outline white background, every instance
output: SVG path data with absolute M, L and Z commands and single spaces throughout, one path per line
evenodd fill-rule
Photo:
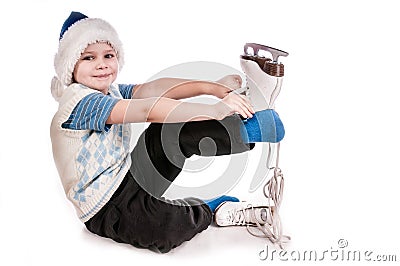
M 61 25 L 72 10 L 80 11 L 91 17 L 101 17 L 114 25 L 125 45 L 126 64 L 119 77 L 119 82 L 142 83 L 159 71 L 176 64 L 197 60 L 218 62 L 238 69 L 244 42 L 254 42 L 269 45 L 289 52 L 290 56 L 281 60 L 285 65 L 285 80 L 276 107 L 285 124 L 287 134 L 282 143 L 281 167 L 286 177 L 286 188 L 281 212 L 285 232 L 293 239 L 287 247 L 288 251 L 299 250 L 336 250 L 338 239 L 347 239 L 349 250 L 370 250 L 377 254 L 400 254 L 397 243 L 400 235 L 398 210 L 400 130 L 398 123 L 399 107 L 399 47 L 398 28 L 400 24 L 397 1 L 216 1 L 160 1 L 15 1 L 2 4 L 0 17 L 1 41 L 1 80 L 0 217 L 0 265 L 140 265 L 144 264 L 183 265 L 201 265 L 220 263 L 229 265 L 270 263 L 258 259 L 258 254 L 264 247 L 264 240 L 252 237 L 242 228 L 210 228 L 168 254 L 161 255 L 120 244 L 89 234 L 75 216 L 74 210 L 65 197 L 52 158 L 49 134 L 49 124 L 57 106 L 50 93 L 50 81 L 53 75 L 53 57 L 56 52 Z M 239 185 L 245 192 L 252 174 L 250 168 Z M 252 156 L 258 161 L 257 149 Z M 334 263 L 326 258 L 323 263 Z M 251 197 L 244 193 L 241 197 Z

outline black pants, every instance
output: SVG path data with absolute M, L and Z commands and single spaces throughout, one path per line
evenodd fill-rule
M 208 227 L 212 220 L 212 213 L 208 206 L 201 200 L 196 198 L 189 198 L 174 200 L 166 200 L 162 195 L 181 171 L 186 159 L 193 155 L 210 156 L 234 154 L 251 150 L 255 145 L 243 143 L 240 133 L 240 118 L 236 115 L 228 117 L 221 121 L 211 120 L 195 122 L 166 124 L 154 123 L 150 124 L 140 137 L 136 146 L 132 152 L 132 166 L 122 183 L 110 200 L 100 211 L 85 224 L 89 231 L 104 237 L 110 238 L 118 242 L 127 243 L 140 248 L 146 248 L 158 252 L 165 253 L 193 237 Z

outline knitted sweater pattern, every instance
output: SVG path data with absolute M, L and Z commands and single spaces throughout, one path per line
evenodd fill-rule
M 82 130 L 74 130 L 62 128 L 62 123 L 66 121 L 73 110 L 82 98 L 91 93 L 101 93 L 97 91 L 79 84 L 71 84 L 64 92 L 59 101 L 59 108 L 53 118 L 50 128 L 50 133 L 52 142 L 53 156 L 63 187 L 67 197 L 73 204 L 81 221 L 86 222 L 98 212 L 109 200 L 121 183 L 131 165 L 130 148 L 130 141 L 131 131 L 130 124 L 118 124 L 112 125 L 110 129 L 106 131 Z M 112 85 L 109 90 L 111 97 L 122 98 L 117 86 Z

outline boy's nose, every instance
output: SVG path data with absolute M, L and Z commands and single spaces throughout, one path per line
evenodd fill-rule
M 97 65 L 97 69 L 101 69 L 108 68 L 107 64 L 104 62 L 105 61 L 100 59 Z

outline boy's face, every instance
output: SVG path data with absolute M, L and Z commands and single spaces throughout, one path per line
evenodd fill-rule
M 118 62 L 117 58 L 116 53 L 112 47 L 106 43 L 102 42 L 88 45 L 82 54 L 77 63 L 74 70 L 73 75 L 75 81 L 93 89 L 95 89 L 107 95 L 109 87 L 115 80 L 117 76 L 118 72 Z

